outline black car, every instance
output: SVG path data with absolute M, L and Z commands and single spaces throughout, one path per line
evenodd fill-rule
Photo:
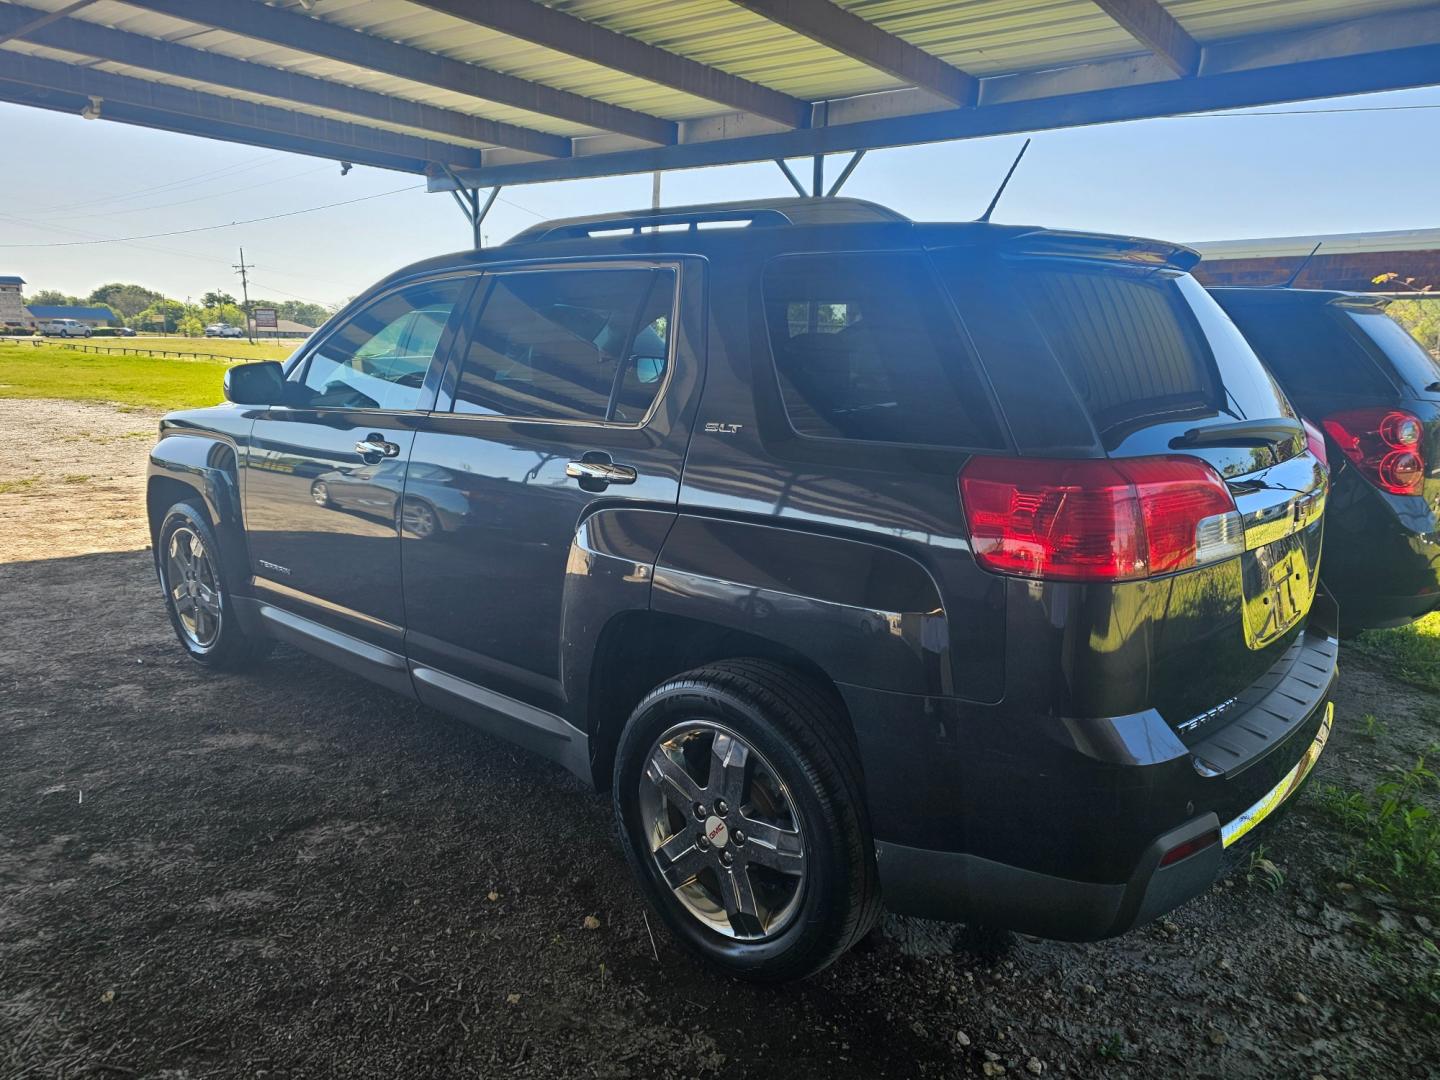
M 1154 241 L 981 224 L 915 224 L 882 207 L 846 199 L 795 199 L 578 219 L 535 226 L 501 247 L 432 259 L 395 273 L 338 313 L 289 363 L 240 366 L 226 373 L 228 405 L 167 416 L 152 456 L 148 499 L 158 571 L 181 643 L 200 662 L 233 669 L 258 659 L 271 639 L 285 640 L 548 756 L 612 796 L 627 854 L 645 893 L 680 941 L 733 973 L 771 980 L 802 976 L 828 964 L 870 929 L 881 907 L 1080 940 L 1123 933 L 1205 890 L 1228 847 L 1291 793 L 1326 742 L 1336 657 L 1332 603 L 1316 588 L 1328 477 L 1291 409 L 1233 324 L 1188 273 L 1194 252 Z M 416 537 L 397 508 L 412 494 L 446 509 L 444 527 Z M 365 466 L 367 513 L 344 508 L 330 479 Z
M 1299 412 L 1323 433 L 1334 478 L 1322 579 L 1339 603 L 1341 632 L 1404 625 L 1440 607 L 1440 474 L 1440 364 L 1406 331 L 1385 313 L 1387 298 L 1344 292 L 1259 287 L 1213 289 L 1213 295 L 1244 333 Z

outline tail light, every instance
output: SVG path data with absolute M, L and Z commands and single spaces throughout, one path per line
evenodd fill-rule
M 1307 419 L 1301 419 L 1306 435 L 1308 451 L 1328 468 L 1328 454 L 1323 432 Z
M 1346 411 L 1327 418 L 1322 422 L 1325 430 L 1353 465 L 1368 479 L 1385 491 L 1397 494 L 1414 494 L 1420 490 L 1425 470 L 1422 442 L 1423 426 L 1418 418 L 1407 411 L 1382 407 Z
M 1199 459 L 1179 455 L 1122 459 L 1084 459 L 1072 460 L 975 457 L 962 469 L 959 479 L 961 500 L 968 519 L 973 552 L 980 565 L 999 573 L 1038 579 L 1081 581 L 1130 580 L 1182 570 L 1237 555 L 1243 550 L 1243 524 L 1228 488 L 1215 470 Z
M 1202 834 L 1180 844 L 1164 853 L 1158 864 L 1162 867 L 1169 866 L 1210 847 L 1222 840 L 1220 829 L 1215 829 Z

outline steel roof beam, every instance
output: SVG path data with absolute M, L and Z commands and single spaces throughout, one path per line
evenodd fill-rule
M 1392 15 L 1218 43 L 1205 47 L 1201 76 L 1177 80 L 1156 60 L 1097 61 L 1062 70 L 1031 72 L 985 78 L 977 108 L 884 115 L 823 127 L 684 143 L 678 146 L 590 154 L 577 142 L 575 156 L 564 162 L 494 162 L 479 170 L 456 170 L 462 181 L 472 186 L 507 185 L 719 165 L 991 136 L 1426 86 L 1440 85 L 1440 4 L 1403 17 Z M 431 190 L 443 190 L 449 181 L 431 177 Z
M 1153 52 L 1180 76 L 1193 76 L 1198 72 L 1202 51 L 1200 45 L 1157 0 L 1094 0 L 1095 4 L 1131 35 Z
M 739 77 L 530 0 L 414 0 L 418 4 L 492 30 L 626 74 L 795 127 L 807 126 L 810 114 L 809 103 Z
M 123 0 L 127 5 L 383 73 L 601 130 L 625 134 L 665 146 L 676 142 L 677 128 L 673 122 L 512 76 L 252 0 Z
M 884 71 L 907 84 L 929 90 L 957 105 L 973 105 L 978 85 L 975 77 L 827 0 L 732 0 L 737 4 L 873 68 Z
M 468 140 L 502 146 L 551 157 L 567 157 L 570 152 L 569 139 L 474 116 L 182 46 L 80 20 L 63 20 L 31 32 L 26 39 L 41 45 L 216 85 Z M 0 5 L 0 36 L 5 35 L 8 26 L 24 20 L 30 10 L 16 5 Z
M 307 114 L 129 77 L 13 52 L 0 52 L 0 81 L 102 98 L 102 117 L 114 102 L 199 121 L 298 139 L 312 145 L 329 145 L 328 157 L 355 161 L 354 153 L 369 151 L 398 158 L 473 167 L 481 165 L 481 151 Z
M 96 0 L 77 0 L 55 11 L 43 12 L 34 9 L 22 8 L 18 9 L 29 14 L 24 20 L 6 30 L 0 30 L 0 45 L 12 40 L 22 39 L 60 19 L 93 3 Z
M 340 160 L 409 173 L 424 173 L 429 165 L 424 160 L 371 151 L 351 150 L 339 155 L 332 145 L 314 143 L 298 137 L 256 131 L 215 122 L 199 120 L 117 102 L 106 102 L 103 118 L 109 121 L 312 156 L 332 160 Z M 9 82 L 0 78 L 0 101 L 77 115 L 89 101 L 88 96 Z

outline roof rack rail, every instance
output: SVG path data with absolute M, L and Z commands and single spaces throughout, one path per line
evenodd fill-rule
M 704 225 L 713 224 L 735 227 L 771 227 L 791 224 L 791 218 L 781 211 L 773 208 L 725 209 L 664 212 L 598 218 L 585 221 L 556 224 L 548 228 L 540 226 L 525 230 L 524 239 L 528 241 L 561 238 L 573 238 L 625 234 L 639 234 L 646 229 L 678 225 L 685 226 L 683 231 L 696 232 Z

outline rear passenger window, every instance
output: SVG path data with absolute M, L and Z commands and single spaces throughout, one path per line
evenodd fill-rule
M 658 395 L 668 369 L 676 277 L 674 269 L 600 269 L 527 271 L 494 275 L 483 310 L 472 331 L 455 396 L 454 412 L 517 418 L 641 422 Z
M 825 254 L 782 257 L 771 262 L 764 274 L 764 298 L 767 326 L 781 393 L 791 425 L 800 435 L 872 441 L 989 448 L 1002 446 L 998 425 L 975 365 L 964 347 L 947 299 L 940 294 L 922 256 L 906 254 Z

